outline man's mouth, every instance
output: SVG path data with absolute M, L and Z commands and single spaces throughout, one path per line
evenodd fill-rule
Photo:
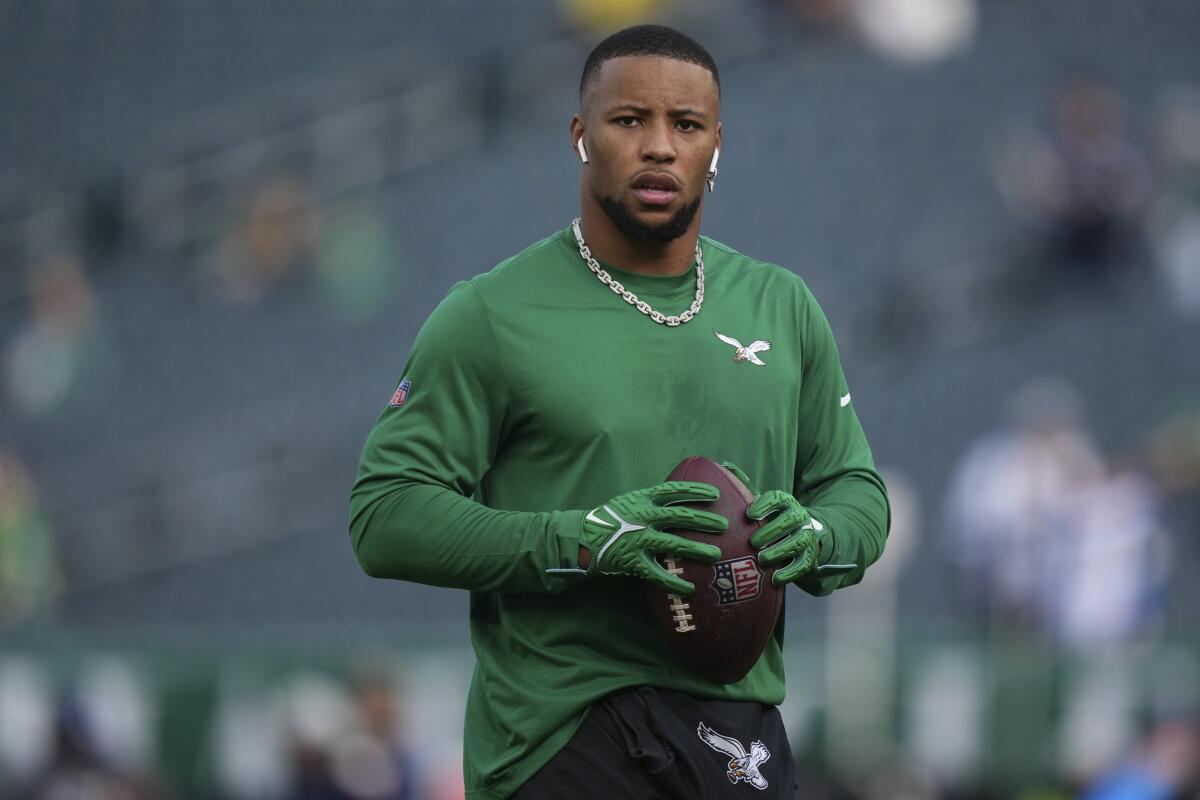
M 633 192 L 644 204 L 659 206 L 666 205 L 672 202 L 679 193 L 678 183 L 673 176 L 663 173 L 648 173 L 637 177 L 633 183 Z

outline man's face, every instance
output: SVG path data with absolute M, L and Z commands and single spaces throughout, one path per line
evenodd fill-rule
M 720 147 L 719 96 L 712 74 L 702 66 L 665 57 L 637 56 L 610 59 L 602 64 L 596 80 L 584 91 L 582 116 L 572 121 L 572 134 L 577 141 L 582 132 L 590 161 L 584 171 L 587 189 L 619 230 L 633 240 L 666 242 L 679 237 L 688 229 L 699 207 L 706 175 L 715 147 Z

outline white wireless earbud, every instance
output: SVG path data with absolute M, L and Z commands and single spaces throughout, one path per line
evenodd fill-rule
M 717 171 L 717 166 L 720 152 L 718 147 L 715 150 L 710 164 L 709 171 L 710 172 L 715 174 Z
M 587 164 L 588 162 L 588 158 L 582 137 L 579 138 L 577 145 L 577 149 L 579 153 L 582 163 Z
M 706 182 L 708 187 L 709 192 L 715 191 L 715 182 L 718 172 L 717 165 L 719 157 L 719 148 L 715 148 L 713 156 L 707 174 Z

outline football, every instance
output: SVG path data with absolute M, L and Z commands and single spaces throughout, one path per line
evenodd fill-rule
M 720 547 L 721 556 L 715 564 L 695 562 L 660 554 L 658 560 L 665 568 L 696 586 L 694 593 L 686 597 L 668 593 L 661 588 L 647 583 L 647 597 L 653 618 L 666 637 L 680 662 L 696 673 L 722 684 L 733 683 L 743 678 L 756 663 L 773 633 L 783 604 L 783 588 L 772 585 L 773 569 L 762 569 L 748 539 L 761 523 L 748 519 L 746 510 L 755 497 L 733 473 L 708 458 L 696 456 L 685 459 L 666 477 L 668 481 L 681 480 L 712 484 L 721 492 L 716 501 L 683 504 L 701 510 L 708 510 L 728 518 L 730 527 L 722 534 L 681 530 L 671 531 L 686 538 Z

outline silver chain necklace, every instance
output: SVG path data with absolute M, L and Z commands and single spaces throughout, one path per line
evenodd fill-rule
M 667 316 L 654 309 L 647 303 L 643 301 L 613 278 L 610 273 L 603 269 L 592 255 L 583 238 L 580 226 L 581 218 L 575 218 L 571 224 L 581 256 L 598 279 L 626 301 L 648 316 L 655 322 L 672 327 L 676 327 L 691 320 L 700 311 L 704 298 L 704 268 L 701 248 L 698 238 L 695 247 L 696 269 L 696 286 L 695 297 L 689 309 L 676 316 Z

